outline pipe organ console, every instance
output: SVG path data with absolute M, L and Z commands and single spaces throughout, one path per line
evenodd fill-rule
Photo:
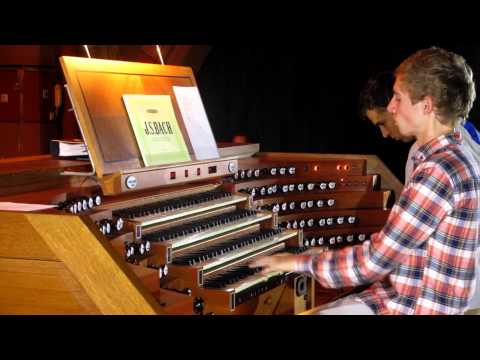
M 380 230 L 385 223 L 394 200 L 395 191 L 400 191 L 401 187 L 398 182 L 391 182 L 391 177 L 385 169 L 378 169 L 378 173 L 369 172 L 369 164 L 373 159 L 350 158 L 337 155 L 335 159 L 330 159 L 326 156 L 311 154 L 288 154 L 266 153 L 252 158 L 239 160 L 238 170 L 229 180 L 226 186 L 232 191 L 247 194 L 251 197 L 255 209 L 271 211 L 277 215 L 279 227 L 284 229 L 299 230 L 303 232 L 303 248 L 310 252 L 323 251 L 358 244 L 369 239 L 371 234 Z M 317 288 L 314 304 L 319 305 L 347 294 L 354 289 L 344 289 L 340 291 Z M 390 181 L 386 189 L 381 186 L 382 173 Z
M 402 186 L 374 155 L 259 153 L 257 147 L 244 153 L 245 146 L 219 148 L 221 158 L 145 168 L 138 166 L 141 156 L 124 153 L 122 146 L 98 149 L 101 129 L 81 97 L 80 86 L 73 81 L 70 67 L 86 71 L 84 60 L 66 58 L 62 60 L 76 114 L 91 156 L 91 163 L 56 160 L 44 157 L 32 160 L 29 167 L 11 162 L 0 162 L 0 202 L 51 205 L 45 209 L 30 211 L 0 211 L 0 313 L 44 314 L 295 314 L 345 294 L 351 289 L 324 291 L 306 274 L 274 272 L 265 275 L 247 265 L 256 257 L 281 253 L 298 253 L 322 251 L 360 243 L 369 239 L 370 234 L 380 230 L 385 222 L 396 193 Z M 107 69 L 119 73 L 145 73 L 161 77 L 170 76 L 172 71 L 191 85 L 195 85 L 192 73 L 180 67 L 147 66 L 140 68 L 128 63 L 89 59 L 97 71 L 108 64 Z M 120 143 L 133 142 L 127 135 Z
M 316 287 L 311 279 L 304 275 L 275 273 L 260 275 L 257 269 L 249 269 L 248 264 L 254 257 L 283 252 L 323 251 L 360 243 L 369 239 L 370 234 L 380 230 L 385 222 L 392 204 L 395 184 L 388 191 L 380 187 L 381 174 L 368 174 L 368 160 L 376 161 L 374 156 L 366 156 L 365 162 L 349 161 L 349 156 L 331 160 L 320 154 L 303 154 L 318 157 L 317 161 L 290 160 L 284 168 L 277 162 L 275 153 L 259 153 L 252 157 L 238 160 L 238 170 L 229 176 L 221 177 L 212 182 L 202 182 L 179 186 L 173 185 L 126 195 L 105 196 L 98 185 L 57 187 L 48 190 L 30 191 L 2 197 L 1 201 L 31 202 L 58 205 L 57 208 L 30 213 L 2 212 L 2 261 L 8 260 L 14 244 L 8 245 L 8 238 L 15 238 L 15 242 L 37 238 L 47 248 L 54 248 L 53 241 L 64 241 L 73 253 L 82 245 L 83 236 L 104 247 L 105 253 L 96 254 L 96 247 L 82 248 L 85 262 L 71 268 L 71 254 L 55 254 L 53 261 L 63 263 L 73 279 L 80 272 L 77 281 L 80 290 L 84 281 L 94 281 L 83 277 L 90 258 L 103 271 L 101 264 L 108 260 L 118 263 L 115 270 L 130 274 L 130 280 L 140 289 L 140 300 L 155 305 L 139 313 L 178 314 L 293 314 L 346 294 L 349 290 L 327 290 Z M 138 313 L 135 307 L 119 308 L 112 306 L 103 311 L 92 299 L 66 307 L 78 313 Z M 40 313 L 64 312 L 61 306 L 55 309 L 37 304 L 28 308 L 16 308 L 13 303 L 6 307 L 4 298 L 0 304 L 1 312 Z M 98 287 L 70 298 L 70 302 L 82 297 L 89 298 L 89 291 L 105 290 L 112 280 L 104 273 Z M 56 218 L 78 218 L 82 226 L 64 224 Z M 32 224 L 38 221 L 53 227 L 44 234 Z M 13 301 L 24 301 L 39 290 L 34 288 Z M 353 174 L 342 173 L 345 165 L 355 170 Z M 58 238 L 51 238 L 47 232 L 55 230 Z M 286 169 L 271 175 L 270 168 Z M 263 176 L 252 175 L 268 167 Z M 84 232 L 86 227 L 88 233 L 75 237 L 75 232 Z M 5 267 L 0 277 L 10 276 Z M 17 228 L 19 224 L 29 225 L 30 232 L 23 227 Z M 5 287 L 0 298 L 9 293 Z M 13 254 L 17 262 L 23 256 Z M 241 172 L 253 174 L 242 178 Z M 341 165 L 338 171 L 331 163 Z M 117 285 L 122 289 L 126 285 L 121 282 Z M 123 289 L 129 295 L 133 289 Z M 37 253 L 30 261 L 39 258 Z M 58 275 L 59 280 L 67 277 Z

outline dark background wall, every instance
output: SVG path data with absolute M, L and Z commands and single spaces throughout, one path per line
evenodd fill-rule
M 263 151 L 273 151 L 377 154 L 402 182 L 404 177 L 404 165 L 410 144 L 405 144 L 389 139 L 383 139 L 379 131 L 367 121 L 360 119 L 357 113 L 358 94 L 368 78 L 379 71 L 392 70 L 407 56 L 419 49 L 435 45 L 461 54 L 473 68 L 476 81 L 480 82 L 480 44 L 435 41 L 398 44 L 394 46 L 363 41 L 356 44 L 334 41 L 328 42 L 305 44 L 287 47 L 283 44 L 272 46 L 213 46 L 196 76 L 209 119 L 217 141 L 230 141 L 235 134 L 245 134 L 251 142 L 259 142 Z M 470 115 L 471 121 L 480 129 L 480 109 L 478 99 Z

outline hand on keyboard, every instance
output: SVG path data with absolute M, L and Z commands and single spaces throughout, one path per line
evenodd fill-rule
M 259 258 L 253 261 L 248 266 L 252 268 L 258 267 L 262 267 L 261 274 L 267 274 L 274 271 L 291 272 L 296 271 L 296 265 L 297 255 L 287 254 L 276 254 L 278 255 L 267 256 Z

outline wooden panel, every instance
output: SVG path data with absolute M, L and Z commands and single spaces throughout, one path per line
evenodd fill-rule
M 48 141 L 52 138 L 57 137 L 56 126 L 54 122 L 49 123 L 50 113 L 53 109 L 53 87 L 55 80 L 55 72 L 53 68 L 46 69 L 18 67 L 19 68 L 10 68 L 0 69 L 0 123 L 15 123 L 18 128 L 9 128 L 10 132 L 1 132 L 3 141 L 0 149 L 2 154 L 12 156 L 48 153 Z M 45 122 L 44 127 L 37 124 L 25 124 L 23 123 L 34 123 Z
M 18 136 L 19 126 L 17 123 L 6 123 L 0 122 L 0 132 L 1 136 L 0 147 L 0 158 L 5 157 L 13 157 L 18 156 L 19 152 L 18 146 L 19 140 Z
M 255 205 L 260 206 L 295 202 L 295 209 L 279 210 L 279 216 L 288 213 L 299 213 L 303 211 L 318 211 L 338 209 L 349 209 L 360 208 L 364 209 L 369 208 L 382 208 L 386 207 L 387 201 L 390 197 L 391 191 L 364 192 L 350 192 L 323 194 L 305 192 L 300 194 L 286 194 L 282 196 L 276 196 L 266 197 L 255 201 Z M 306 207 L 302 210 L 300 205 L 303 201 L 305 203 L 309 201 L 313 201 L 313 208 Z M 316 206 L 317 200 L 324 200 L 324 205 L 320 208 Z M 331 206 L 327 206 L 327 200 L 333 200 L 336 202 Z
M 86 143 L 89 149 L 98 176 L 101 177 L 105 174 L 110 174 L 122 170 L 143 168 L 143 163 L 121 96 L 126 93 L 133 94 L 142 94 L 171 95 L 172 103 L 180 128 L 185 135 L 185 129 L 180 111 L 173 95 L 172 85 L 185 86 L 197 86 L 191 68 L 174 66 L 80 58 L 68 57 L 61 57 L 60 61 L 63 69 L 75 111 Z M 191 145 L 188 138 L 184 136 L 187 146 L 191 151 Z
M 54 159 L 49 155 L 39 155 L 40 156 L 17 157 L 19 158 L 6 159 L 0 160 L 0 174 L 6 174 L 26 172 L 39 172 L 47 170 L 54 170 L 58 173 L 68 167 L 81 166 L 87 162 L 83 161 L 75 161 Z
M 34 156 L 4 159 L 0 160 L 0 196 L 5 196 L 57 187 L 64 187 L 68 185 L 74 186 L 80 183 L 86 187 L 91 182 L 81 177 L 69 177 L 60 175 L 61 172 L 68 168 L 73 169 L 78 169 L 78 171 L 87 171 L 83 169 L 89 166 L 86 161 L 73 161 L 52 159 L 51 155 L 44 155 L 40 156 Z M 5 202 L 11 200 L 1 200 Z
M 53 205 L 67 200 L 67 192 L 69 193 L 73 190 L 63 187 L 63 188 L 59 186 L 55 188 L 41 191 L 29 192 L 17 194 L 11 194 L 4 196 L 0 196 L 0 201 L 13 202 L 19 203 L 40 204 Z
M 24 156 L 32 155 L 49 154 L 49 141 L 54 138 L 57 138 L 57 127 L 56 123 L 36 123 L 33 122 L 29 123 L 22 123 L 20 126 L 20 137 L 21 145 L 19 155 Z
M 327 183 L 331 182 L 335 182 L 335 188 L 332 190 L 327 187 L 322 191 L 317 185 L 314 190 L 303 190 L 307 193 L 335 193 L 348 191 L 349 192 L 355 191 L 364 192 L 373 191 L 379 189 L 378 185 L 381 181 L 379 176 L 374 174 L 361 176 L 347 176 L 343 177 L 333 176 L 319 176 L 313 175 L 296 177 L 261 178 L 257 180 L 244 181 L 233 183 L 227 183 L 223 185 L 228 191 L 237 192 L 242 189 L 253 188 L 257 187 L 259 189 L 264 186 L 278 185 L 278 186 L 294 184 L 297 192 L 297 185 L 301 183 L 305 185 L 309 183 L 319 184 L 323 182 Z M 257 191 L 255 197 L 260 197 Z M 291 194 L 290 190 L 287 194 Z
M 189 45 L 162 45 L 161 50 L 164 57 L 165 64 L 170 65 L 190 66 L 196 74 L 200 69 L 211 47 L 209 46 L 197 45 L 193 46 Z M 120 45 L 118 51 L 120 56 L 116 56 L 113 60 L 124 60 L 158 64 L 160 61 L 155 45 L 130 46 L 124 45 Z M 72 107 L 65 91 L 64 98 L 65 103 L 64 110 L 61 116 L 63 133 L 61 138 L 73 138 L 82 137 L 75 117 L 73 111 L 68 111 Z M 85 51 L 81 45 L 71 45 L 67 46 L 63 45 L 61 49 L 58 53 L 63 55 L 74 56 L 85 56 Z M 89 48 L 92 55 L 96 58 L 104 58 L 101 53 L 96 53 L 102 46 L 94 46 L 90 45 Z
M 20 107 L 19 84 L 17 68 L 8 68 L 6 69 L 0 69 L 0 122 L 18 122 L 20 119 Z M 4 137 L 3 132 L 1 137 Z
M 22 88 L 23 98 L 22 121 L 27 122 L 40 122 L 42 113 L 42 104 L 40 84 L 40 78 L 41 72 L 28 70 L 30 71 L 23 70 L 23 84 Z
M 257 155 L 272 160 L 288 157 L 293 161 L 299 160 L 306 161 L 306 160 L 310 161 L 316 159 L 330 159 L 334 158 L 339 159 L 367 159 L 367 174 L 380 174 L 382 179 L 382 189 L 390 189 L 394 190 L 395 194 L 398 195 L 402 192 L 403 185 L 378 157 L 374 155 L 343 154 L 325 154 L 303 153 L 274 153 L 264 152 Z
M 162 306 L 166 314 L 179 315 L 194 315 L 193 308 L 193 300 L 191 296 L 163 289 L 159 289 L 159 290 L 152 294 L 158 301 Z
M 58 47 L 57 45 L 0 45 L 0 63 L 6 65 L 54 65 L 56 60 L 55 53 Z
M 4 212 L 0 212 L 0 257 L 16 258 L 21 259 L 54 260 L 59 260 L 50 249 L 43 241 L 41 237 L 35 230 L 25 217 L 21 216 L 17 213 Z
M 163 312 L 159 305 L 124 261 L 114 250 L 95 225 L 86 217 L 66 215 L 20 214 L 17 216 L 24 216 L 33 226 L 38 234 L 41 234 L 43 240 L 66 266 L 75 277 L 84 289 L 89 298 L 93 301 L 103 314 L 159 314 Z
M 100 314 L 99 310 L 88 297 L 82 287 L 62 263 L 53 261 L 6 259 L 0 258 L 0 314 Z
M 283 153 L 275 153 L 274 157 L 269 153 L 258 153 L 256 157 L 250 158 L 240 159 L 238 163 L 238 171 L 257 168 L 261 169 L 265 168 L 269 169 L 273 167 L 277 167 L 277 173 L 275 176 L 287 179 L 299 176 L 310 176 L 315 175 L 319 176 L 326 175 L 340 176 L 355 175 L 365 175 L 366 167 L 366 160 L 361 158 L 353 159 L 347 156 L 336 158 L 329 158 L 325 156 L 309 157 L 310 158 L 295 157 L 291 159 L 292 154 L 286 155 Z M 283 167 L 287 168 L 290 166 L 296 167 L 295 176 L 289 175 L 288 172 L 282 177 L 278 172 L 278 168 Z M 268 174 L 267 178 L 272 177 Z
M 50 118 L 50 111 L 54 111 L 53 97 L 54 87 L 56 79 L 55 69 L 46 69 L 28 68 L 30 69 L 25 69 L 23 77 L 23 122 L 48 122 Z
M 390 209 L 386 210 L 380 209 L 345 209 L 343 210 L 325 210 L 297 213 L 278 216 L 278 222 L 280 226 L 284 222 L 297 220 L 298 221 L 303 220 L 306 222 L 310 219 L 314 219 L 314 226 L 305 228 L 305 230 L 339 228 L 337 229 L 348 228 L 363 227 L 367 226 L 384 225 L 390 213 Z M 333 222 L 332 225 L 318 226 L 318 220 L 332 218 Z M 351 216 L 356 217 L 356 220 L 354 224 L 349 224 L 346 218 Z M 336 223 L 336 217 L 345 217 L 344 222 L 340 225 Z
M 61 123 L 61 129 L 62 133 L 57 138 L 64 139 L 82 139 L 81 132 L 76 119 L 74 111 L 66 88 L 62 86 L 62 102 L 63 104 L 60 108 L 60 112 L 59 116 Z

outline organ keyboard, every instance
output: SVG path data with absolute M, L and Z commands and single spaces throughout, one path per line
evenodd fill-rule
M 188 196 L 166 201 L 151 203 L 139 206 L 114 211 L 114 215 L 126 219 L 128 223 L 134 223 L 136 227 L 147 227 L 171 220 L 173 220 L 210 210 L 216 209 L 228 205 L 233 205 L 247 200 L 246 196 L 238 195 L 232 195 L 231 193 L 223 191 L 212 191 L 210 192 L 202 193 Z
M 347 290 L 332 290 L 327 294 L 306 274 L 273 272 L 265 275 L 247 265 L 257 257 L 279 253 L 300 253 L 306 251 L 320 251 L 358 244 L 368 240 L 371 234 L 381 229 L 387 218 L 395 195 L 402 186 L 375 156 L 365 155 L 262 153 L 249 154 L 244 148 L 237 152 L 234 145 L 219 153 L 221 158 L 145 168 L 124 114 L 121 94 L 132 92 L 170 94 L 177 118 L 182 119 L 170 86 L 195 86 L 195 80 L 189 68 L 162 66 L 101 60 L 63 58 L 62 62 L 79 124 L 90 152 L 92 163 L 57 161 L 57 167 L 49 165 L 43 180 L 38 173 L 51 158 L 41 158 L 28 170 L 0 161 L 0 201 L 53 205 L 57 207 L 28 213 L 0 211 L 0 280 L 0 313 L 150 314 L 294 314 L 346 294 Z M 99 93 L 92 78 L 82 84 L 86 77 L 112 73 L 139 77 L 146 87 L 140 90 L 126 88 L 124 83 L 113 82 L 107 98 Z M 146 85 L 153 78 L 168 86 Z M 115 122 L 107 121 L 111 110 L 116 114 Z M 12 190 L 11 181 L 17 181 L 21 186 Z M 89 94 L 84 99 L 82 90 Z M 88 165 L 91 171 L 84 175 Z
M 235 210 L 221 215 L 163 230 L 148 233 L 143 236 L 143 240 L 147 241 L 156 249 L 167 249 L 166 253 L 174 254 L 169 256 L 166 262 L 171 262 L 171 257 L 184 250 L 196 245 L 219 237 L 224 238 L 230 233 L 235 233 L 244 229 L 252 228 L 256 224 L 261 224 L 266 222 L 271 222 L 273 215 L 270 213 L 245 210 Z

